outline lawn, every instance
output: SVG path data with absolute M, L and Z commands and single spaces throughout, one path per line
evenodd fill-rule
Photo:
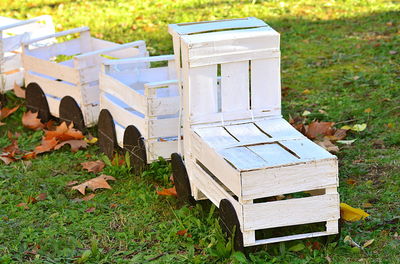
M 250 250 L 247 262 L 253 263 L 400 263 L 400 96 L 400 5 L 398 1 L 371 0 L 313 1 L 309 0 L 287 1 L 181 0 L 121 1 L 1 0 L 0 15 L 24 19 L 44 14 L 52 15 L 58 31 L 88 24 L 94 36 L 121 43 L 145 39 L 152 55 L 172 53 L 172 43 L 166 27 L 171 23 L 254 16 L 264 20 L 281 34 L 283 105 L 285 118 L 301 116 L 304 111 L 309 111 L 308 120 L 334 121 L 339 128 L 344 125 L 367 124 L 365 131 L 349 133 L 346 139 L 357 139 L 350 145 L 339 145 L 340 186 L 339 190 L 342 201 L 354 207 L 359 207 L 371 214 L 364 221 L 344 222 L 340 242 L 324 245 L 321 239 L 295 241 L 260 247 Z M 72 181 L 83 182 L 97 175 L 82 169 L 81 162 L 105 159 L 94 143 L 88 149 L 72 153 L 66 148 L 41 155 L 35 159 L 0 165 L 0 263 L 148 263 L 246 263 L 245 255 L 231 252 L 229 242 L 224 237 L 218 224 L 218 210 L 208 203 L 190 207 L 181 205 L 175 198 L 156 195 L 156 189 L 170 186 L 170 165 L 164 161 L 154 163 L 143 175 L 132 175 L 127 164 L 119 166 L 109 163 L 102 173 L 116 177 L 111 190 L 95 190 L 96 197 L 89 201 L 80 201 L 81 195 L 65 185 Z M 21 133 L 18 142 L 21 149 L 29 150 L 38 145 L 43 135 L 42 131 L 32 131 L 22 127 L 21 118 L 25 108 L 21 107 L 18 111 L 3 121 L 7 124 L 0 127 L 0 149 L 9 146 L 8 131 Z M 374 238 L 373 243 L 364 250 L 353 248 L 343 241 L 348 234 L 359 245 Z M 47 193 L 46 200 L 28 204 L 28 208 L 16 206 L 41 193 Z M 8 92 L 9 107 L 24 102 Z M 187 229 L 187 234 L 182 236 L 176 233 Z M 96 127 L 90 131 L 96 136 Z

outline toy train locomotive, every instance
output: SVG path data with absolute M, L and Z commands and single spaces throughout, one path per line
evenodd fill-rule
M 129 152 L 134 169 L 139 172 L 158 157 L 171 158 L 174 181 L 179 198 L 188 202 L 207 198 L 219 208 L 222 228 L 231 238 L 233 234 L 235 249 L 241 250 L 245 247 L 291 240 L 339 234 L 338 221 L 340 217 L 338 186 L 338 165 L 337 158 L 305 137 L 284 120 L 281 115 L 280 58 L 280 35 L 260 19 L 250 18 L 175 24 L 168 26 L 173 42 L 174 55 L 149 56 L 145 42 L 141 40 L 121 45 L 91 37 L 87 27 L 56 33 L 34 36 L 23 33 L 16 48 L 22 47 L 22 71 L 25 77 L 27 108 L 38 112 L 43 121 L 53 116 L 74 124 L 76 128 L 82 130 L 97 123 L 100 149 L 108 156 L 112 156 L 115 148 L 120 147 Z M 325 222 L 325 229 L 317 232 L 264 237 L 258 235 L 262 231 L 276 228 L 309 224 Z M 56 38 L 77 33 L 81 35 L 77 38 L 63 42 L 55 42 Z M 315 193 L 306 197 L 290 198 L 290 194 L 301 192 Z M 11 78 L 3 83 L 3 92 L 13 80 L 20 84 L 20 79 Z M 9 69 L 3 55 L 1 62 L 2 74 Z M 153 67 L 153 62 L 164 62 L 165 66 Z M 270 199 L 282 195 L 288 198 L 282 200 Z

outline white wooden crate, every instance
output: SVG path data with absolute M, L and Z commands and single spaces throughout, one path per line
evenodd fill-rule
M 148 55 L 144 41 L 139 41 L 123 44 L 119 44 L 91 37 L 89 27 L 82 27 L 74 29 L 60 32 L 24 42 L 23 56 L 23 63 L 25 70 L 25 84 L 37 83 L 43 91 L 46 96 L 50 111 L 53 116 L 59 117 L 60 109 L 60 101 L 66 96 L 71 96 L 79 106 L 82 112 L 85 125 L 88 127 L 96 124 L 99 112 L 99 75 L 101 63 L 111 57 L 117 59 Z M 39 48 L 31 49 L 29 45 L 36 42 L 51 38 L 65 37 L 74 34 L 79 34 L 79 37 Z
M 337 158 L 302 135 L 281 117 L 279 34 L 260 20 L 253 18 L 170 25 L 169 29 L 173 37 L 176 60 L 181 59 L 183 65 L 177 65 L 182 88 L 184 152 L 185 164 L 191 186 L 192 194 L 196 200 L 206 197 L 219 207 L 222 199 L 227 199 L 235 209 L 243 237 L 243 246 L 249 246 L 338 233 L 339 206 Z M 315 223 L 326 222 L 326 231 L 260 239 L 256 239 L 255 231 L 271 228 Z M 316 190 L 322 195 L 276 201 L 263 201 L 276 196 Z
M 150 163 L 160 157 L 169 158 L 172 153 L 177 151 L 177 141 L 179 126 L 178 118 L 179 104 L 179 98 L 175 62 L 173 54 L 160 56 L 105 61 L 100 77 L 100 108 L 108 110 L 112 115 L 115 126 L 117 143 L 122 148 L 124 144 L 123 139 L 126 128 L 131 125 L 135 126 L 140 132 L 144 139 L 146 148 L 147 162 Z M 167 66 L 155 67 L 151 67 L 150 63 L 159 63 L 162 62 L 167 63 Z
M 14 88 L 14 83 L 21 86 L 23 85 L 23 72 L 21 56 L 21 47 L 22 41 L 26 41 L 30 39 L 35 38 L 54 33 L 54 27 L 51 16 L 45 15 L 26 20 L 20 20 L 4 17 L 0 17 L 0 92 L 3 93 Z M 42 46 L 51 43 L 52 39 L 36 43 L 37 45 L 30 47 L 35 49 L 35 46 Z

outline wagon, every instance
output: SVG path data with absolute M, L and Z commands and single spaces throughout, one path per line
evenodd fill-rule
M 100 150 L 111 158 L 114 148 L 118 146 L 123 148 L 130 153 L 132 164 L 136 172 L 140 172 L 147 164 L 161 157 L 169 159 L 170 155 L 178 150 L 179 120 L 179 102 L 180 98 L 178 88 L 174 55 L 163 55 L 163 56 L 110 60 L 103 63 L 103 69 L 100 74 L 100 106 L 101 110 L 98 125 Z
M 23 49 L 23 64 L 25 69 L 26 99 L 27 108 L 35 112 L 38 111 L 42 121 L 46 121 L 53 116 L 67 122 L 73 122 L 75 127 L 80 130 L 95 125 L 99 115 L 99 74 L 101 62 L 111 58 L 116 59 L 147 55 L 145 41 L 139 41 L 123 44 L 119 44 L 95 38 L 90 35 L 89 27 L 82 27 L 45 36 L 24 42 Z M 70 38 L 69 40 L 38 48 L 31 49 L 29 45 L 46 39 L 59 37 Z M 80 36 L 71 39 L 75 33 Z
M 26 20 L 20 20 L 4 17 L 0 17 L 0 93 L 2 94 L 7 91 L 13 89 L 15 83 L 21 87 L 23 84 L 23 73 L 21 57 L 21 47 L 22 41 L 26 41 L 32 38 L 35 38 L 54 33 L 54 27 L 51 16 L 45 15 Z M 52 39 L 36 43 L 36 46 L 51 43 Z
M 338 172 L 337 158 L 305 137 L 284 120 L 281 115 L 279 34 L 262 21 L 255 18 L 215 21 L 169 25 L 169 32 L 173 35 L 176 60 L 181 57 L 182 64 L 176 71 L 180 72 L 183 98 L 183 152 L 171 155 L 174 181 L 179 198 L 185 201 L 208 199 L 220 209 L 220 226 L 233 239 L 235 250 L 241 250 L 245 247 L 306 238 L 337 234 L 339 217 Z M 292 233 L 288 234 L 281 229 L 297 226 Z M 308 231 L 308 227 L 314 227 L 315 223 L 321 229 Z M 220 78 L 220 88 L 218 88 L 218 78 Z

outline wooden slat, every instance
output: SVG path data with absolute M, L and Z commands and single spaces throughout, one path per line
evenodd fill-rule
M 144 134 L 145 136 L 145 122 L 144 118 L 132 113 L 131 112 L 116 104 L 109 99 L 103 94 L 100 97 L 100 102 L 101 108 L 103 108 L 108 109 L 111 113 L 115 121 L 119 123 L 123 126 L 126 127 L 130 125 L 132 125 L 136 126 L 143 136 Z
M 50 96 L 46 96 L 46 97 L 49 107 L 50 112 L 53 116 L 58 117 L 59 117 L 59 110 L 60 100 L 62 99 L 52 97 Z
M 55 63 L 44 60 L 25 54 L 22 55 L 23 63 L 24 67 L 26 71 L 31 71 L 36 72 L 42 74 L 48 75 L 56 79 L 60 79 L 74 84 L 79 84 L 79 80 L 78 71 L 72 68 Z
M 158 98 L 149 98 L 148 101 L 148 115 L 149 117 L 153 117 L 163 115 L 171 115 L 178 114 L 180 97 L 176 96 L 172 97 Z
M 302 198 L 260 203 L 243 205 L 244 223 L 244 230 L 253 230 L 287 226 L 297 225 L 327 221 L 336 220 L 340 218 L 338 194 L 330 194 L 328 195 L 324 195 Z
M 40 85 L 41 89 L 47 94 L 50 94 L 59 98 L 62 98 L 66 96 L 70 96 L 73 97 L 80 105 L 82 102 L 82 100 L 80 88 L 77 86 L 70 85 L 66 83 L 61 81 L 57 81 L 53 79 L 46 78 L 29 72 L 25 72 L 25 76 L 26 84 L 28 84 L 32 82 L 35 82 Z
M 15 54 L 13 55 L 5 58 L 5 59 L 1 68 L 2 69 L 2 73 L 4 73 L 18 69 L 20 69 L 22 66 L 22 61 L 21 54 Z
M 114 122 L 116 134 L 117 142 L 120 147 L 123 148 L 123 141 L 125 129 L 125 127 L 124 127 L 119 124 Z
M 331 159 L 336 159 L 336 157 L 315 143 L 308 139 L 302 139 L 300 140 L 286 141 L 280 143 L 295 153 L 304 161 L 314 160 Z
M 157 157 L 162 157 L 165 159 L 169 160 L 171 156 L 171 154 L 177 152 L 178 150 L 178 141 L 159 141 L 150 140 L 146 141 L 148 147 L 147 148 L 147 153 L 148 163 L 155 161 L 159 158 Z
M 250 170 L 258 168 L 262 168 L 268 166 L 268 163 L 249 149 L 245 147 L 238 147 L 234 148 L 224 149 L 218 150 L 219 154 L 223 156 L 223 158 L 230 162 L 235 168 L 241 171 L 246 170 Z
M 4 83 L 0 83 L 0 92 L 4 92 L 10 90 L 12 90 L 14 87 L 14 83 L 19 84 L 17 85 L 22 86 L 23 84 L 23 75 L 24 75 L 23 71 L 19 71 L 11 74 L 3 75 L 5 74 L 0 74 L 0 81 L 4 79 Z
M 309 190 L 322 189 L 331 186 L 338 186 L 338 177 L 337 160 L 325 160 L 306 163 L 256 170 L 244 172 L 241 173 L 242 191 L 242 195 L 243 199 L 247 200 L 267 197 Z
M 170 137 L 174 137 L 178 136 L 179 122 L 178 116 L 174 118 L 158 119 L 151 119 L 148 121 L 149 127 L 149 138 Z
M 256 122 L 256 125 L 266 133 L 271 136 L 275 138 L 276 137 L 294 137 L 301 138 L 305 137 L 285 120 L 282 118 L 277 118 L 275 119 L 269 119 Z
M 221 101 L 222 111 L 247 110 L 249 109 L 249 61 L 242 61 L 238 62 L 227 63 L 221 64 Z
M 282 242 L 296 240 L 301 239 L 312 238 L 330 235 L 334 233 L 324 232 L 312 232 L 314 233 L 309 233 L 292 235 L 280 237 L 266 239 L 256 240 L 254 243 L 244 244 L 244 246 L 252 246 L 268 244 Z
M 35 48 L 27 51 L 26 52 L 28 55 L 45 60 L 49 60 L 51 58 L 55 56 L 62 55 L 70 56 L 78 54 L 82 52 L 81 39 L 79 38 L 74 38 L 76 39 L 69 40 L 64 42 L 56 43 L 47 46 Z
M 300 162 L 300 159 L 289 152 L 276 143 L 271 143 L 273 144 L 263 144 L 252 146 L 250 146 L 246 147 L 263 159 L 268 165 L 269 166 L 274 166 L 290 164 L 298 162 Z
M 114 96 L 123 101 L 127 104 L 131 106 L 138 111 L 142 113 L 146 113 L 147 103 L 145 97 L 134 89 L 121 82 L 117 79 L 105 73 L 101 72 L 99 75 L 99 86 L 101 91 L 108 93 Z
M 91 127 L 97 124 L 100 110 L 99 105 L 97 104 L 95 105 L 90 104 L 86 105 L 81 105 L 81 108 L 85 123 L 85 126 L 90 127 Z
M 218 108 L 217 97 L 217 65 L 212 65 L 208 66 L 200 67 L 189 69 L 189 90 L 190 100 L 189 98 L 190 105 L 191 115 L 195 115 L 213 113 L 217 112 Z
M 264 59 L 254 60 L 251 61 L 251 107 L 253 108 L 272 109 L 281 105 L 280 61 L 279 57 L 275 58 Z
M 235 125 L 225 126 L 225 129 L 229 131 L 230 135 L 231 134 L 240 141 L 242 142 L 255 141 L 265 141 L 271 139 L 253 124 L 255 123 L 245 123 L 247 124 L 243 124 Z
M 222 148 L 227 145 L 237 143 L 238 141 L 234 138 L 222 127 L 208 127 L 206 128 L 202 128 L 194 129 L 194 132 L 201 137 L 201 139 L 205 141 L 206 143 L 210 145 L 211 148 L 218 149 Z

